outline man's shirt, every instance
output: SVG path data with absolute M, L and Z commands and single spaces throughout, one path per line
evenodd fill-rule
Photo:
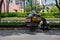
M 36 13 L 36 11 L 33 11 L 32 13 L 27 16 L 30 17 L 30 18 L 34 16 Z

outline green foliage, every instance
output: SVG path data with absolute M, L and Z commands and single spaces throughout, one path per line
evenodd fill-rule
M 31 6 L 28 6 L 25 8 L 26 12 L 30 12 L 32 8 Z
M 25 28 L 26 24 L 25 22 L 2 22 L 1 24 L 0 22 L 0 26 L 3 25 L 11 26 L 10 25 L 13 27 L 14 25 L 14 27 L 17 26 L 21 26 L 19 27 L 24 26 Z M 54 22 L 50 22 L 49 24 L 48 22 L 49 27 L 57 27 L 55 28 L 60 27 L 60 22 L 58 23 Z
M 1 17 L 8 17 L 9 15 L 6 11 L 5 13 L 1 13 Z
M 58 8 L 55 6 L 53 6 L 50 10 L 50 12 L 59 12 Z
M 27 17 L 29 14 L 29 12 L 24 12 L 26 13 L 17 13 L 16 16 L 19 17 Z
M 3 13 L 2 12 L 1 17 L 27 17 L 30 13 L 31 12 L 26 12 L 22 13 L 18 12 L 12 12 L 8 13 Z M 40 13 L 42 17 L 47 18 L 60 18 L 60 13 L 56 12 L 45 12 L 47 13 L 42 12 Z
M 58 23 L 54 22 L 50 22 L 49 25 L 51 27 L 60 27 L 60 22 Z
M 2 12 L 1 17 L 27 17 L 29 14 L 29 12 L 19 13 L 21 12 L 11 12 L 9 13 L 5 12 L 7 13 L 3 13 Z
M 25 22 L 4 22 L 0 23 L 0 25 L 21 25 L 19 26 L 24 25 L 25 25 Z
M 60 13 L 56 12 L 48 12 L 50 13 L 46 12 L 47 13 L 41 12 L 43 13 L 40 13 L 42 17 L 47 18 L 60 18 Z
M 60 13 L 54 13 L 55 18 L 60 18 Z
M 32 6 L 28 6 L 24 9 L 26 9 L 26 12 L 28 12 L 32 11 L 36 9 L 37 10 L 41 10 L 43 8 L 39 6 L 34 6 L 30 7 Z
M 9 12 L 11 13 L 4 12 L 6 13 L 1 13 L 1 17 L 15 17 L 16 16 L 16 12 Z
M 38 10 L 41 10 L 43 8 L 39 6 L 34 6 L 33 5 L 32 10 L 36 10 L 34 9 Z

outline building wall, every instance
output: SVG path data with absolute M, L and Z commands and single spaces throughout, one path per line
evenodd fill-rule
M 18 10 L 16 11 L 20 12 L 20 5 L 13 4 L 9 4 L 9 12 L 14 12 L 14 10 Z
M 9 3 L 9 12 L 14 12 L 14 8 L 15 9 L 20 12 L 20 8 L 21 10 L 20 5 L 16 5 L 14 1 L 16 0 L 14 0 L 13 3 Z M 8 0 L 4 0 L 3 4 L 2 5 L 2 12 L 7 12 L 7 3 L 9 2 L 5 2 Z
M 9 12 L 14 12 L 14 8 L 15 9 L 20 12 L 20 11 L 24 11 L 24 9 L 26 6 L 27 4 L 28 6 L 28 0 L 25 0 L 25 2 L 24 4 L 24 0 L 10 0 L 9 7 Z M 4 0 L 4 2 L 2 6 L 2 12 L 7 12 L 7 3 L 9 2 L 5 2 L 8 0 Z M 36 0 L 37 3 L 39 3 L 39 5 L 42 5 L 42 1 L 40 0 Z M 32 0 L 33 5 L 37 5 L 35 3 L 35 0 Z M 20 1 L 20 2 L 19 3 L 19 1 Z M 21 2 L 23 3 L 20 3 Z

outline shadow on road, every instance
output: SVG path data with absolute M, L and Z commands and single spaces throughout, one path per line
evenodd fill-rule
M 31 32 L 28 30 L 0 30 L 0 36 L 7 36 L 16 35 L 27 34 L 32 35 L 36 35 L 36 33 L 44 33 L 44 35 L 60 35 L 60 30 L 56 30 L 44 31 L 45 32 L 41 31 Z
M 46 35 L 59 35 L 60 37 L 60 30 L 50 30 L 50 31 L 43 33 Z
M 28 30 L 0 30 L 0 36 L 6 36 L 17 35 L 26 34 L 35 35 L 36 33 L 35 32 L 31 32 Z

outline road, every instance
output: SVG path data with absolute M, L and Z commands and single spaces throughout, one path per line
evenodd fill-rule
M 16 30 L 0 30 L 0 40 L 60 40 L 60 30 L 51 30 L 47 32 L 39 31 L 39 30 L 35 32 L 31 32 L 28 30 L 20 30 L 14 29 Z

